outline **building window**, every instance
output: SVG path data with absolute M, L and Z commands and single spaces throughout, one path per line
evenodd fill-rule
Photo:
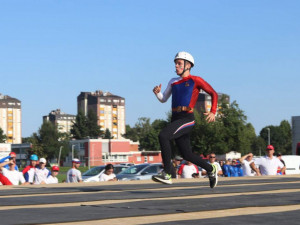
M 106 102 L 106 100 L 104 99 L 100 99 L 100 102 Z
M 153 161 L 153 159 L 154 161 L 153 156 L 149 156 L 149 161 Z
M 137 161 L 140 162 L 141 161 L 141 157 L 137 157 Z

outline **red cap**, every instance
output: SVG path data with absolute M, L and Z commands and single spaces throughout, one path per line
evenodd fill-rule
M 269 150 L 274 150 L 274 149 L 273 145 L 268 145 L 266 149 Z
M 16 153 L 14 152 L 10 152 L 9 156 L 12 157 L 16 157 Z
M 59 171 L 59 167 L 57 166 L 52 166 L 52 171 Z

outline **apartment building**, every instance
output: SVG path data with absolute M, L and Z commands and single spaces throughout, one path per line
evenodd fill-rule
M 59 132 L 62 133 L 70 133 L 72 126 L 76 119 L 76 117 L 75 115 L 67 114 L 63 112 L 59 109 L 55 109 L 57 110 L 52 110 L 47 116 L 43 116 L 43 121 L 49 121 L 56 125 Z
M 5 143 L 17 144 L 22 143 L 21 124 L 21 101 L 15 98 L 13 98 L 7 95 L 4 95 L 0 94 L 0 126 L 7 138 Z
M 94 92 L 81 92 L 79 96 L 77 97 L 78 111 L 82 111 L 86 116 L 89 110 L 93 110 L 96 114 L 98 119 L 98 124 L 104 132 L 107 128 L 110 131 L 112 136 L 116 139 L 122 139 L 122 136 L 125 132 L 125 98 L 115 95 L 109 92 L 105 92 L 98 90 Z

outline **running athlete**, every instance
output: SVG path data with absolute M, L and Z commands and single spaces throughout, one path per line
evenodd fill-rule
M 199 156 L 193 153 L 190 144 L 190 133 L 195 123 L 193 111 L 201 88 L 210 95 L 212 100 L 211 112 L 204 113 L 207 122 L 214 122 L 217 105 L 218 96 L 214 89 L 205 81 L 200 77 L 194 76 L 189 73 L 194 64 L 194 58 L 188 52 L 178 52 L 174 59 L 177 76 L 180 76 L 170 80 L 166 89 L 162 94 L 161 91 L 161 85 L 154 87 L 153 92 L 161 103 L 165 103 L 172 94 L 172 114 L 171 123 L 164 128 L 162 130 L 159 135 L 159 140 L 161 148 L 164 167 L 164 171 L 161 173 L 152 177 L 153 181 L 161 182 L 167 184 L 172 184 L 171 174 L 173 169 L 174 169 L 171 162 L 171 147 L 170 142 L 173 138 L 180 152 L 184 159 L 193 163 L 201 167 L 207 171 L 210 183 L 210 187 L 213 188 L 217 185 L 217 169 L 215 165 L 211 165 L 209 164 Z

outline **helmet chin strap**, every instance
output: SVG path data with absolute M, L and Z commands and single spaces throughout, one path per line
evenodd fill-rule
M 186 65 L 186 60 L 184 60 L 184 69 L 182 73 L 177 75 L 181 76 L 187 71 L 191 69 L 189 68 L 185 69 Z

